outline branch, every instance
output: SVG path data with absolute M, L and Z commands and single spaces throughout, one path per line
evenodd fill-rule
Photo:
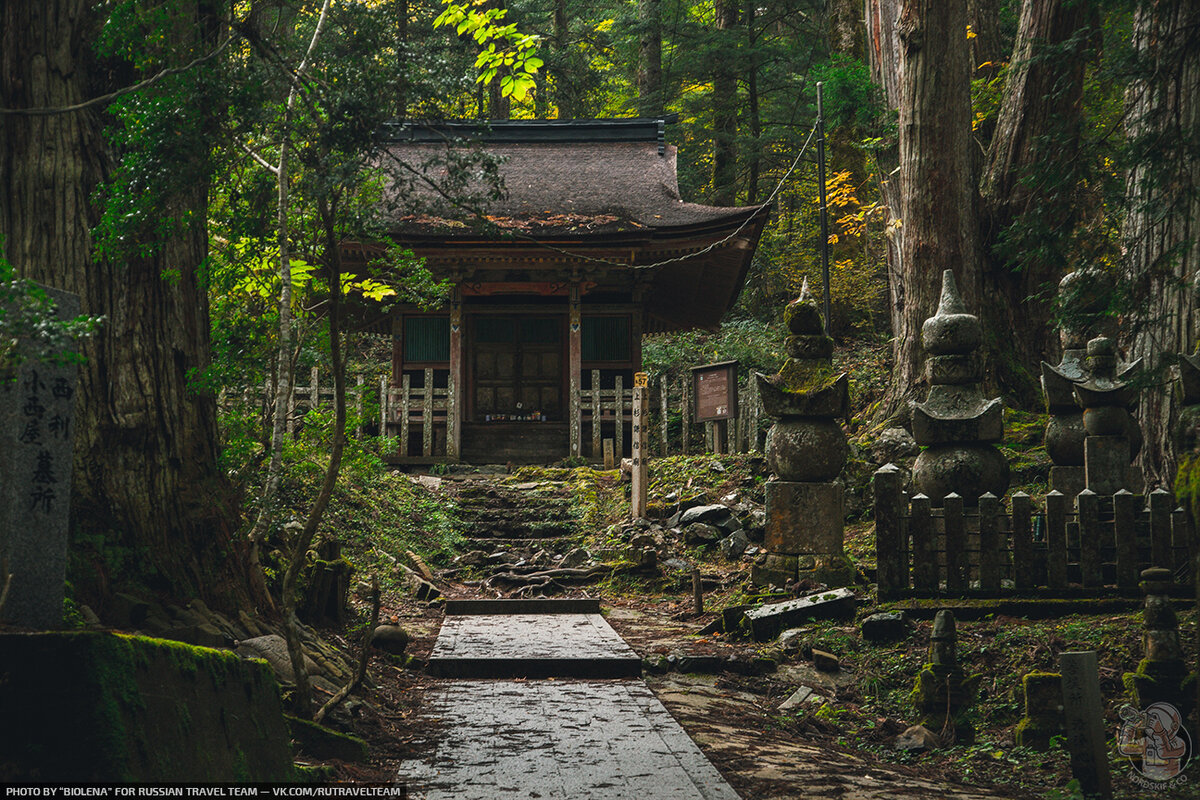
M 381 604 L 381 595 L 377 576 L 372 574 L 371 583 L 371 594 L 372 610 L 369 624 L 363 638 L 359 662 L 355 673 L 350 682 L 335 694 L 318 710 L 313 719 L 317 724 L 321 724 L 326 715 L 331 712 L 343 701 L 361 685 L 365 677 L 371 653 L 371 647 L 379 617 Z
M 269 162 L 246 144 L 240 140 L 237 140 L 237 145 L 262 167 L 278 177 L 279 174 L 279 168 Z
M 0 115 L 23 116 L 46 116 L 67 114 L 106 104 L 124 95 L 147 88 L 170 76 L 186 72 L 215 58 L 223 52 L 232 41 L 232 37 L 227 37 L 215 50 L 180 67 L 165 69 L 146 79 L 130 86 L 124 87 L 113 92 L 71 106 L 15 109 L 0 108 Z

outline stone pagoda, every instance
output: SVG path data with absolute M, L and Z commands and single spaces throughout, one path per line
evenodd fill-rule
M 1084 440 L 1087 436 L 1082 410 L 1075 402 L 1073 387 L 1090 379 L 1086 366 L 1086 344 L 1105 322 L 1111 323 L 1111 317 L 1105 313 L 1108 282 L 1103 273 L 1092 269 L 1073 271 L 1065 276 L 1059 284 L 1059 299 L 1071 312 L 1063 315 L 1060 331 L 1062 355 L 1059 365 L 1041 364 L 1041 383 L 1050 417 L 1044 436 L 1045 449 L 1054 466 L 1050 469 L 1050 488 L 1069 497 L 1075 497 L 1085 488 L 1084 471 Z
M 765 413 L 776 420 L 767 436 L 766 451 L 769 467 L 775 478 L 766 484 L 767 525 L 765 543 L 769 556 L 751 572 L 754 584 L 784 586 L 797 579 L 809 578 L 831 586 L 846 586 L 853 580 L 853 570 L 843 550 L 843 486 L 836 480 L 848 457 L 848 443 L 839 421 L 849 414 L 849 390 L 847 374 L 834 374 L 832 366 L 833 340 L 823 333 L 822 317 L 805 281 L 799 298 L 786 306 L 784 318 L 790 333 L 786 340 L 787 360 L 778 374 L 769 377 L 755 373 Z
M 985 399 L 981 389 L 981 366 L 976 353 L 983 337 L 979 319 L 967 312 L 959 294 L 953 272 L 945 269 L 939 306 L 935 315 L 926 320 L 922 328 L 922 344 L 927 355 L 926 373 L 930 386 L 928 399 L 911 404 L 913 437 L 924 449 L 916 460 L 913 470 L 914 488 L 938 506 L 949 493 L 957 493 L 971 506 L 986 492 L 1001 497 L 1008 486 L 1009 470 L 1007 462 L 993 444 L 1003 438 L 1003 408 L 999 398 Z
M 1140 428 L 1130 412 L 1136 401 L 1136 389 L 1128 381 L 1128 377 L 1140 369 L 1142 362 L 1140 358 L 1118 373 L 1116 345 L 1109 337 L 1099 336 L 1087 342 L 1086 368 L 1089 374 L 1088 379 L 1074 386 L 1073 392 L 1077 405 L 1083 409 L 1083 421 L 1087 434 L 1084 440 L 1084 468 L 1086 489 L 1102 496 L 1110 496 L 1123 489 L 1140 493 L 1142 486 L 1131 465 L 1143 442 Z

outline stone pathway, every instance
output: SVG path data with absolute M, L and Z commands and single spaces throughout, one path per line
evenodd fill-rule
M 538 606 L 529 600 L 514 614 L 497 613 L 504 605 L 477 605 L 474 610 L 491 613 L 463 613 L 469 606 L 450 607 L 441 631 L 430 661 L 430 672 L 441 677 L 533 675 L 547 680 L 449 680 L 429 691 L 429 715 L 440 723 L 440 734 L 433 756 L 404 764 L 395 778 L 414 800 L 492 800 L 496 798 L 557 798 L 562 800 L 652 797 L 658 800 L 738 800 L 734 791 L 641 680 L 577 680 L 602 675 L 633 675 L 640 671 L 640 660 L 598 613 L 529 613 Z

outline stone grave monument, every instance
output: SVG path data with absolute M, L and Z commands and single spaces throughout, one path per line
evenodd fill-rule
M 1025 675 L 1022 680 L 1025 713 L 1013 731 L 1015 745 L 1043 751 L 1050 749 L 1051 738 L 1063 734 L 1062 676 L 1058 673 L 1032 672 Z
M 1069 273 L 1059 284 L 1059 301 L 1065 305 L 1060 332 L 1062 356 L 1058 365 L 1041 364 L 1041 383 L 1050 418 L 1045 431 L 1045 448 L 1053 464 L 1050 471 L 1050 489 L 1074 498 L 1085 488 L 1084 471 L 1084 440 L 1087 436 L 1082 410 L 1075 401 L 1074 386 L 1089 380 L 1086 363 L 1086 342 L 1107 323 L 1111 324 L 1112 316 L 1105 314 L 1108 280 L 1099 270 L 1086 269 Z
M 61 623 L 67 551 L 73 453 L 76 366 L 49 364 L 26 360 L 7 381 L 0 374 L 0 594 L 9 589 L 0 616 L 8 624 L 37 629 L 57 628 Z M 72 318 L 79 315 L 79 300 L 75 295 L 46 288 L 60 318 Z
M 807 577 L 830 586 L 847 586 L 855 575 L 843 547 L 843 487 L 837 480 L 850 451 L 839 421 L 849 414 L 848 376 L 844 373 L 834 374 L 832 366 L 833 340 L 824 335 L 821 315 L 805 281 L 799 298 L 788 305 L 783 315 L 789 331 L 786 344 L 788 358 L 778 374 L 770 377 L 755 373 L 764 412 L 776 420 L 767 435 L 766 452 L 769 468 L 776 479 L 768 482 L 765 489 L 767 522 L 764 545 L 770 554 L 751 573 L 753 584 L 785 586 L 790 581 Z
M 1137 360 L 1118 372 L 1116 346 L 1112 339 L 1101 335 L 1087 342 L 1086 368 L 1089 378 L 1073 386 L 1075 402 L 1083 411 L 1082 416 L 1087 435 L 1084 441 L 1084 474 L 1086 488 L 1100 496 L 1110 496 L 1123 489 L 1137 493 L 1142 490 L 1142 482 L 1131 462 L 1140 450 L 1142 439 L 1140 428 L 1130 412 L 1136 401 L 1136 391 L 1128 379 L 1141 368 L 1142 360 Z
M 959 294 L 952 270 L 944 270 L 940 304 L 935 315 L 927 319 L 922 327 L 922 345 L 927 355 L 925 372 L 931 387 L 926 401 L 911 403 L 913 439 L 924 448 L 913 466 L 913 479 L 916 490 L 938 506 L 950 492 L 962 496 L 966 504 L 974 505 L 985 492 L 1002 497 L 1009 482 L 1009 468 L 1006 460 L 993 444 L 1003 439 L 1003 408 L 999 398 L 986 399 L 981 390 L 981 366 L 976 352 L 982 340 L 982 329 L 978 318 L 968 313 Z
M 940 610 L 936 614 L 931 635 L 930 660 L 919 673 L 911 697 L 919 716 L 918 724 L 939 735 L 943 743 L 973 744 L 975 735 L 973 725 L 968 721 L 966 713 L 973 704 L 982 674 L 968 675 L 957 662 L 956 620 L 950 610 Z
M 1189 670 L 1181 641 L 1178 620 L 1169 595 L 1172 584 L 1172 575 L 1170 569 L 1155 567 L 1142 571 L 1142 587 L 1145 594 L 1143 630 L 1144 657 L 1135 672 L 1125 674 L 1123 682 L 1132 695 L 1137 710 L 1141 711 L 1156 703 L 1169 703 L 1179 711 L 1183 719 L 1188 718 L 1196 698 L 1196 673 Z

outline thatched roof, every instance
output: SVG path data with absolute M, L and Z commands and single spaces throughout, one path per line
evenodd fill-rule
M 487 130 L 469 124 L 407 125 L 393 129 L 386 145 L 391 166 L 406 165 L 389 191 L 401 210 L 392 214 L 390 237 L 413 248 L 436 273 L 465 265 L 482 269 L 502 269 L 504 264 L 523 264 L 532 270 L 559 270 L 575 261 L 592 270 L 593 280 L 628 286 L 635 271 L 643 288 L 647 331 L 716 326 L 739 294 L 767 216 L 767 206 L 728 208 L 684 202 L 678 189 L 675 148 L 665 144 L 664 120 L 622 120 L 493 122 Z M 452 178 L 451 165 L 470 165 L 470 178 L 439 192 L 437 188 Z M 474 194 L 483 218 L 446 200 Z M 504 184 L 499 196 L 482 176 L 489 162 Z
M 462 125 L 405 128 L 387 145 L 390 156 L 439 185 L 449 175 L 445 160 L 447 138 L 462 136 L 497 161 L 505 196 L 484 201 L 481 209 L 491 225 L 442 201 L 426 182 L 417 178 L 404 188 L 424 206 L 415 213 L 400 212 L 394 219 L 394 233 L 401 237 L 500 235 L 504 231 L 554 238 L 641 231 L 672 232 L 714 229 L 741 223 L 761 207 L 725 208 L 684 202 L 680 196 L 676 172 L 676 148 L 659 142 L 658 121 L 628 120 L 493 123 L 490 131 Z M 468 191 L 486 194 L 485 184 L 476 178 L 468 183 Z M 460 154 L 470 147 L 461 141 Z

